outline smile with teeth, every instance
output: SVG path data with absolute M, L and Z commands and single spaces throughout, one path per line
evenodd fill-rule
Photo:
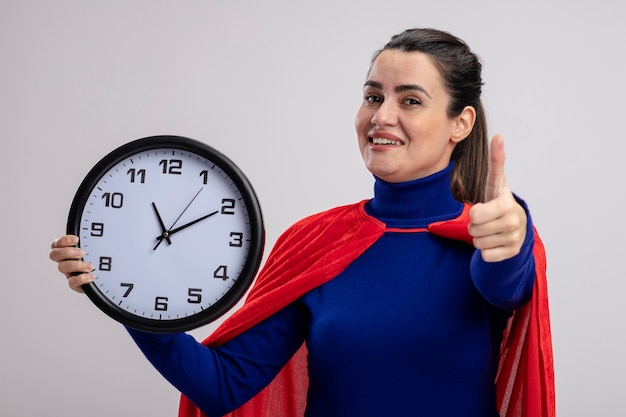
M 393 140 L 385 138 L 377 137 L 371 137 L 369 141 L 375 145 L 398 145 L 396 146 L 402 145 L 402 142 L 397 140 Z

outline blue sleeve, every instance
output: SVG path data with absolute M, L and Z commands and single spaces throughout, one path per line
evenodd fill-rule
M 196 341 L 192 336 L 183 333 L 175 334 L 154 334 L 128 329 L 129 333 L 147 358 L 164 377 L 208 416 L 221 416 L 237 408 L 257 393 L 269 383 L 302 344 L 305 337 L 306 325 L 305 320 L 306 314 L 302 306 L 294 303 L 225 344 L 216 348 L 209 348 Z
M 499 262 L 487 262 L 482 259 L 480 250 L 476 250 L 473 254 L 470 266 L 470 272 L 475 285 L 478 290 L 489 303 L 500 309 L 510 311 L 517 309 L 530 299 L 535 279 L 535 265 L 533 253 L 534 241 L 534 229 L 529 211 L 525 202 L 516 197 L 517 201 L 525 209 L 527 216 L 527 225 L 526 236 L 519 253 L 513 257 Z

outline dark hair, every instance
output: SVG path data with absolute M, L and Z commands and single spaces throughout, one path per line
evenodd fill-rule
M 383 48 L 375 53 L 372 63 L 382 51 L 392 49 L 407 52 L 417 51 L 428 55 L 440 72 L 444 84 L 451 98 L 448 108 L 448 117 L 454 117 L 460 114 L 466 106 L 472 106 L 476 112 L 476 121 L 469 136 L 457 144 L 450 159 L 454 162 L 451 181 L 451 188 L 454 195 L 458 200 L 473 203 L 482 201 L 488 172 L 488 143 L 486 118 L 480 97 L 483 83 L 481 76 L 482 65 L 478 56 L 472 52 L 465 42 L 447 32 L 428 28 L 408 29 L 393 37 Z

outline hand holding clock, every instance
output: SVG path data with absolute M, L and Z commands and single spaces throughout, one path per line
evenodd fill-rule
M 93 282 L 95 277 L 93 264 L 81 260 L 85 254 L 84 250 L 76 246 L 79 241 L 79 237 L 75 235 L 65 235 L 52 242 L 49 256 L 51 260 L 57 262 L 59 271 L 67 277 L 70 288 L 80 293 L 83 293 L 82 285 Z M 155 203 L 151 203 L 161 229 L 163 233 L 155 238 L 159 242 L 153 249 L 155 251 L 162 241 L 166 240 L 168 244 L 172 243 L 170 237 L 174 234 L 216 214 L 220 211 L 216 210 L 206 215 L 196 219 L 176 228 L 166 229 L 164 223 Z M 172 225 L 174 226 L 202 190 L 201 188 Z
M 85 255 L 84 250 L 76 246 L 80 240 L 77 235 L 65 235 L 51 242 L 50 259 L 58 264 L 58 270 L 68 278 L 68 283 L 71 289 L 79 293 L 83 293 L 82 285 L 89 283 L 94 281 L 96 275 L 91 272 L 95 269 L 92 264 L 81 260 Z M 165 239 L 171 245 L 170 236 L 186 228 L 218 213 L 217 210 L 179 227 L 175 229 L 167 230 L 164 225 L 162 218 L 154 202 L 151 203 L 162 231 L 162 235 L 155 238 L 158 242 L 154 249 Z M 185 212 L 189 205 L 188 205 L 181 215 Z
M 92 264 L 81 260 L 85 254 L 83 249 L 74 246 L 80 241 L 77 235 L 65 235 L 51 242 L 50 259 L 58 264 L 58 270 L 68 278 L 68 283 L 71 289 L 80 293 L 84 293 L 82 285 L 93 282 L 96 276 L 93 274 L 94 268 Z M 152 204 L 163 233 L 155 238 L 158 242 L 154 249 L 155 250 L 164 239 L 171 245 L 170 236 L 220 212 L 216 210 L 208 214 L 169 231 L 165 229 L 162 219 L 155 204 Z
M 66 235 L 54 240 L 51 244 L 51 250 L 49 254 L 50 259 L 58 264 L 58 270 L 67 277 L 69 286 L 73 290 L 80 293 L 84 293 L 82 285 L 90 283 L 95 280 L 95 275 L 91 272 L 95 269 L 92 264 L 81 260 L 84 255 L 84 250 L 76 246 L 79 240 L 78 236 L 72 235 Z
M 262 257 L 264 239 L 262 214 L 253 189 L 239 168 L 225 156 L 202 142 L 177 136 L 155 136 L 130 142 L 114 150 L 97 163 L 82 181 L 70 208 L 66 234 L 51 244 L 50 259 L 58 263 L 58 270 L 65 275 L 72 290 L 86 294 L 102 311 L 123 324 L 139 330 L 161 333 L 186 331 L 215 320 L 238 302 L 254 279 Z M 172 246 L 173 235 L 211 217 L 216 227 L 213 233 L 192 234 L 192 238 L 177 240 L 175 247 L 166 257 L 154 254 L 163 241 Z M 181 193 L 193 196 L 171 225 L 165 213 L 180 211 L 179 202 L 173 196 Z M 184 220 L 192 204 L 198 208 L 191 221 Z

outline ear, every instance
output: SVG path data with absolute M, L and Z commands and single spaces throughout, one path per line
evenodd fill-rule
M 472 130 L 476 119 L 476 110 L 471 106 L 466 106 L 459 115 L 452 119 L 452 135 L 451 140 L 456 143 L 460 142 L 468 137 Z

